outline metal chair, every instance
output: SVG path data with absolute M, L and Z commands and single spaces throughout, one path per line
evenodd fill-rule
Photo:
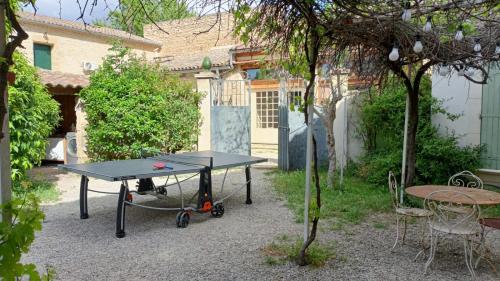
M 389 190 L 391 194 L 392 203 L 395 210 L 396 216 L 396 239 L 394 244 L 391 250 L 392 250 L 396 247 L 399 240 L 399 226 L 400 218 L 403 218 L 404 228 L 402 240 L 402 244 L 404 244 L 406 234 L 407 226 L 407 217 L 422 218 L 427 218 L 432 215 L 432 212 L 421 208 L 412 208 L 401 206 L 399 202 L 399 195 L 398 184 L 395 176 L 393 172 L 389 172 L 388 178 Z M 423 248 L 425 229 L 424 225 L 422 225 L 422 236 L 421 243 Z
M 475 264 L 476 269 L 481 259 L 484 259 L 490 266 L 495 273 L 497 272 L 492 251 L 490 249 L 486 244 L 486 237 L 490 232 L 495 231 L 500 231 L 500 218 L 480 218 L 479 222 L 482 228 L 480 244 L 477 250 L 479 256 Z
M 475 250 L 473 242 L 473 238 L 481 233 L 481 227 L 479 223 L 480 209 L 475 200 L 466 194 L 453 190 L 442 190 L 433 192 L 427 196 L 424 202 L 425 208 L 434 214 L 429 220 L 430 236 L 431 240 L 430 245 L 430 254 L 428 260 L 425 265 L 425 274 L 434 259 L 440 235 L 445 234 L 454 235 L 463 237 L 464 247 L 464 253 L 466 265 L 473 278 L 476 278 L 473 263 L 473 251 Z M 443 197 L 443 193 L 450 202 L 446 202 L 438 201 L 437 198 Z M 459 203 L 450 203 L 452 202 L 461 202 Z
M 483 181 L 477 176 L 471 172 L 466 170 L 461 172 L 460 172 L 450 177 L 448 182 L 448 186 L 467 187 L 472 188 L 476 188 L 483 189 Z

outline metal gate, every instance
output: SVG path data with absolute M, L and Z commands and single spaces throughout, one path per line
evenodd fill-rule
M 490 68 L 490 78 L 487 84 L 483 86 L 482 99 L 481 128 L 481 144 L 487 148 L 483 151 L 481 156 L 482 168 L 500 170 L 500 68 Z
M 227 80 L 217 79 L 211 81 L 211 89 L 210 93 L 211 103 L 211 147 L 213 151 L 235 153 L 245 155 L 251 155 L 251 89 L 249 80 Z
M 286 84 L 284 80 L 280 80 L 279 99 L 278 110 L 278 165 L 279 169 L 287 171 L 289 168 L 288 147 L 289 141 L 289 134 L 290 130 L 288 120 L 289 106 L 288 101 L 288 97 L 286 89 Z
M 305 91 L 305 84 L 304 80 L 299 78 L 291 79 L 280 79 L 279 100 L 278 123 L 278 167 L 282 170 L 289 170 L 294 168 L 294 163 L 294 159 L 290 160 L 290 155 L 301 155 L 301 151 L 294 151 L 290 154 L 290 145 L 296 135 L 303 134 L 306 128 L 304 121 L 303 113 L 298 111 L 298 107 Z M 292 146 L 294 150 L 298 150 L 296 146 Z M 296 108 L 292 111 L 292 105 Z M 304 153 L 305 151 L 305 147 L 303 147 Z
M 278 167 L 282 170 L 289 170 L 302 169 L 305 167 L 306 151 L 306 140 L 307 126 L 304 119 L 304 114 L 297 110 L 305 92 L 306 86 L 306 80 L 299 78 L 289 78 L 280 81 L 279 100 L 278 151 Z M 327 161 L 326 130 L 322 122 L 318 116 L 314 116 L 313 123 L 313 133 L 316 137 L 319 161 L 323 163 Z M 325 83 L 332 80 L 318 80 L 315 89 L 315 104 L 316 110 L 323 110 L 319 105 L 331 95 L 330 89 L 330 85 Z

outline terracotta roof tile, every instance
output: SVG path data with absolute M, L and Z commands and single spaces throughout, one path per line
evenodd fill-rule
M 234 48 L 234 44 L 229 46 L 214 47 L 207 51 L 186 54 L 168 57 L 166 58 L 160 58 L 160 63 L 165 66 L 172 71 L 184 71 L 201 69 L 201 65 L 203 60 L 205 56 L 208 56 L 211 60 L 213 67 L 219 67 L 230 66 L 230 51 Z
M 38 69 L 38 73 L 40 77 L 42 82 L 46 85 L 50 87 L 76 88 L 83 88 L 89 85 L 89 78 L 85 75 L 66 73 L 55 71 L 46 70 Z
M 80 32 L 86 32 L 100 36 L 106 37 L 139 43 L 156 47 L 160 47 L 163 45 L 161 43 L 135 35 L 120 30 L 104 27 L 99 27 L 91 25 L 73 21 L 60 19 L 48 16 L 36 15 L 32 13 L 24 12 L 17 12 L 21 25 L 24 23 L 29 23 L 38 24 L 62 28 Z

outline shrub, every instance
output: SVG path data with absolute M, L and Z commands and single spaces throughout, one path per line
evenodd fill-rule
M 31 66 L 26 59 L 21 54 L 17 53 L 14 56 L 15 65 L 11 69 L 16 74 L 15 84 L 8 87 L 9 95 L 9 113 L 10 147 L 11 157 L 12 177 L 15 182 L 25 177 L 27 170 L 40 163 L 44 156 L 47 143 L 47 139 L 57 125 L 60 119 L 59 112 L 59 105 L 50 95 L 38 76 L 35 67 Z
M 359 165 L 358 174 L 373 183 L 386 184 L 388 171 L 391 170 L 400 176 L 404 130 L 404 118 L 406 94 L 406 88 L 395 80 L 390 80 L 388 84 L 379 95 L 374 94 L 362 101 L 360 113 L 361 120 L 360 133 L 364 137 L 366 152 Z M 455 120 L 458 116 L 447 113 L 442 107 L 442 103 L 431 96 L 431 82 L 429 77 L 425 77 L 422 81 L 421 92 L 419 103 L 419 123 L 417 135 L 417 146 L 416 173 L 415 182 L 420 184 L 431 183 L 446 183 L 450 175 L 463 170 L 474 170 L 478 168 L 480 163 L 480 146 L 474 146 L 458 147 L 457 136 L 451 135 L 441 136 L 436 128 L 431 121 L 432 114 L 439 113 L 446 114 L 449 119 Z
M 193 91 L 191 85 L 170 74 L 158 66 L 146 63 L 144 59 L 136 57 L 126 48 L 116 45 L 111 49 L 112 54 L 106 57 L 101 67 L 90 76 L 90 86 L 81 91 L 80 96 L 84 102 L 88 123 L 86 130 L 88 139 L 87 148 L 88 156 L 93 160 L 100 161 L 104 160 L 136 158 L 140 157 L 142 151 L 157 152 L 173 152 L 183 149 L 190 149 L 195 142 L 199 132 L 199 126 L 200 117 L 199 106 L 201 95 Z
M 14 199 L 7 204 L 0 207 L 0 212 L 10 212 L 14 218 L 12 222 L 8 221 L 0 221 L 0 275 L 3 280 L 20 280 L 19 277 L 29 277 L 29 280 L 48 280 L 55 275 L 52 269 L 47 269 L 47 274 L 41 276 L 34 264 L 25 264 L 21 263 L 21 255 L 28 252 L 29 248 L 35 237 L 35 231 L 41 230 L 43 220 L 44 216 L 39 207 L 39 202 L 35 195 L 31 194 L 25 194 L 24 198 L 18 198 Z

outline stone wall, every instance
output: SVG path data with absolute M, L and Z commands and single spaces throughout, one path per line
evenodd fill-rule
M 55 27 L 46 26 L 29 23 L 22 23 L 23 27 L 30 37 L 22 43 L 25 49 L 20 49 L 32 64 L 33 62 L 33 44 L 38 43 L 52 46 L 51 52 L 52 70 L 66 73 L 81 74 L 88 74 L 83 70 L 82 63 L 89 62 L 96 65 L 100 65 L 107 54 L 113 43 L 110 39 L 90 33 L 78 32 Z M 124 45 L 131 48 L 137 55 L 144 56 L 149 59 L 156 56 L 157 52 L 156 47 L 148 46 L 144 44 L 124 42 Z
M 222 14 L 219 19 L 216 15 L 200 17 L 194 17 L 186 19 L 161 22 L 157 24 L 162 30 L 159 29 L 156 25 L 152 24 L 144 26 L 144 37 L 158 42 L 162 42 L 163 45 L 159 54 L 160 57 L 186 55 L 186 54 L 204 52 L 216 46 L 225 46 L 237 44 L 238 40 L 232 35 L 233 25 L 233 17 L 229 14 Z
M 79 100 L 75 108 L 76 112 L 76 120 L 77 118 L 76 127 L 76 133 L 77 151 L 78 163 L 84 163 L 88 161 L 88 157 L 86 151 L 86 146 L 87 142 L 86 133 L 85 129 L 88 123 L 84 109 L 84 106 Z

